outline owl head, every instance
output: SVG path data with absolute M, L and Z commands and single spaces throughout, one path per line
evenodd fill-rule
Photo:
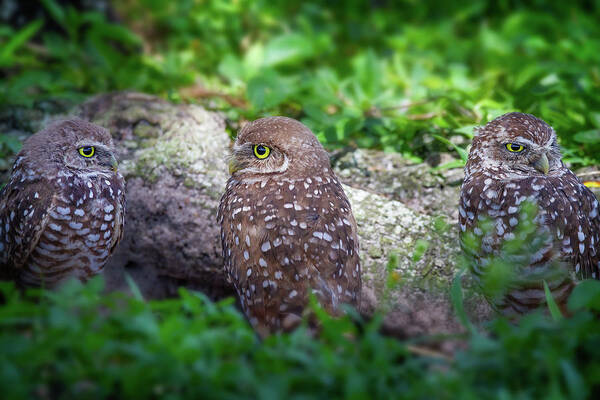
M 548 124 L 532 115 L 515 112 L 502 115 L 476 131 L 466 168 L 468 174 L 477 169 L 483 169 L 501 178 L 541 176 L 551 175 L 560 170 L 562 166 L 561 155 L 554 130 Z
M 329 159 L 327 153 L 313 133 L 303 124 L 293 119 L 284 117 L 269 117 L 256 120 L 245 125 L 239 132 L 235 142 L 229 164 L 230 173 L 237 177 L 260 176 L 279 174 L 292 175 L 296 174 L 306 176 L 310 170 L 329 167 Z
M 24 144 L 20 155 L 27 155 L 26 163 L 40 175 L 51 172 L 64 171 L 70 171 L 79 175 L 104 175 L 108 176 L 115 173 L 117 169 L 117 163 L 111 135 L 106 129 L 79 119 L 70 119 L 52 123 L 41 131 L 31 136 Z M 21 159 L 18 155 L 17 160 Z

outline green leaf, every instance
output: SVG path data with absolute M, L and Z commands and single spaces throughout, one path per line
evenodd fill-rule
M 590 120 L 591 122 L 595 127 L 600 129 L 600 112 L 591 112 L 589 115 Z
M 453 307 L 456 313 L 458 318 L 461 323 L 472 335 L 477 334 L 477 331 L 470 321 L 468 317 L 464 307 L 464 303 L 462 287 L 461 283 L 465 268 L 456 273 L 455 277 L 454 277 L 450 291 L 450 296 Z
M 584 380 L 576 367 L 572 363 L 565 360 L 561 360 L 560 365 L 562 372 L 564 378 L 569 392 L 569 399 L 574 399 L 572 400 L 581 399 L 582 400 L 587 398 L 586 394 L 587 390 Z
M 579 132 L 574 135 L 573 138 L 575 141 L 586 144 L 593 144 L 600 143 L 600 129 L 593 129 L 595 130 L 591 130 Z
M 470 138 L 473 138 L 474 134 L 474 129 L 479 126 L 477 125 L 467 125 L 453 130 L 457 132 L 458 132 Z
M 10 65 L 15 52 L 33 37 L 40 29 L 43 25 L 43 20 L 35 20 L 27 25 L 18 32 L 4 45 L 0 51 L 0 66 Z
M 373 99 L 381 93 L 384 84 L 383 61 L 377 57 L 373 49 L 368 49 L 355 57 L 352 61 L 354 75 L 350 81 L 350 86 L 352 89 L 354 99 L 362 108 L 366 105 L 361 103 L 371 103 L 368 99 Z
M 467 150 L 460 147 L 440 135 L 434 134 L 433 137 L 449 146 L 453 147 L 456 152 L 457 150 L 457 152 L 461 158 L 461 159 L 465 165 L 468 159 L 468 154 Z
M 56 22 L 60 25 L 64 27 L 65 17 L 65 13 L 63 8 L 54 0 L 41 0 L 41 2 L 44 7 Z
M 112 39 L 124 45 L 137 46 L 141 46 L 142 42 L 139 36 L 125 27 L 111 23 L 106 22 L 103 16 L 95 13 L 90 13 L 83 20 L 83 22 L 90 22 L 93 26 L 93 30 L 89 33 L 96 34 L 105 40 Z
M 298 63 L 313 56 L 314 54 L 314 46 L 310 39 L 300 34 L 292 33 L 278 36 L 274 38 L 266 44 L 264 51 L 263 66 L 272 67 L 284 64 L 293 64 Z
M 137 300 L 142 301 L 144 300 L 143 296 L 137 284 L 133 279 L 128 273 L 125 273 L 125 279 L 130 290 L 133 295 Z
M 457 160 L 450 161 L 434 168 L 433 167 L 433 171 L 439 171 L 453 169 L 460 168 L 464 168 L 465 164 L 465 161 L 461 159 L 457 159 Z
M 18 153 L 22 147 L 22 142 L 17 138 L 13 136 L 4 134 L 0 134 L 0 148 L 4 146 L 5 146 L 13 153 Z
M 245 70 L 243 64 L 238 57 L 231 54 L 228 54 L 224 56 L 218 68 L 218 72 L 229 80 L 232 84 L 236 85 L 240 85 L 244 81 L 245 77 Z
M 272 70 L 264 70 L 248 82 L 247 89 L 248 98 L 255 108 L 258 110 L 270 109 L 280 104 L 288 98 L 294 92 L 294 85 L 292 80 L 282 77 Z
M 600 281 L 592 279 L 588 279 L 581 282 L 575 287 L 568 300 L 567 306 L 570 311 L 575 311 L 584 308 L 600 311 Z
M 422 239 L 417 239 L 416 244 L 415 242 L 414 250 L 412 258 L 412 261 L 415 262 L 419 261 L 423 256 L 429 247 L 430 244 L 429 241 Z
M 559 321 L 564 318 L 556 302 L 555 301 L 549 288 L 546 281 L 544 279 L 543 285 L 544 283 L 544 290 L 547 304 L 551 315 L 554 320 L 555 321 Z

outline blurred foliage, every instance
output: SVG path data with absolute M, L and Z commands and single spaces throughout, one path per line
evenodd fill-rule
M 0 105 L 32 105 L 41 99 L 58 98 L 80 99 L 84 95 L 112 90 L 132 89 L 164 95 L 173 100 L 199 101 L 211 108 L 225 111 L 234 129 L 241 120 L 277 114 L 298 118 L 311 127 L 328 147 L 349 145 L 398 151 L 414 159 L 424 158 L 430 151 L 453 151 L 457 145 L 438 139 L 467 136 L 457 151 L 461 154 L 473 126 L 506 112 L 516 110 L 535 114 L 555 127 L 570 162 L 588 165 L 600 161 L 600 1 L 563 2 L 502 0 L 444 2 L 438 1 L 330 1 L 292 2 L 280 0 L 195 1 L 127 0 L 111 3 L 121 22 L 110 22 L 101 14 L 59 5 L 57 0 L 41 0 L 46 16 L 22 27 L 0 26 L 0 65 L 3 69 L 0 85 Z M 49 24 L 60 29 L 43 30 Z
M 442 2 L 397 1 L 292 2 L 279 0 L 197 1 L 125 0 L 111 3 L 118 20 L 95 11 L 77 10 L 57 0 L 40 0 L 41 15 L 21 25 L 0 24 L 0 108 L 8 110 L 15 107 L 35 108 L 47 101 L 76 102 L 92 94 L 127 89 L 155 93 L 175 101 L 196 101 L 226 114 L 233 129 L 243 120 L 277 114 L 298 118 L 311 127 L 328 147 L 353 145 L 401 152 L 412 159 L 422 159 L 431 151 L 455 151 L 458 161 L 445 167 L 462 166 L 473 126 L 512 110 L 533 113 L 555 126 L 569 161 L 586 165 L 600 161 L 600 1 L 566 2 L 501 0 Z M 32 291 L 23 296 L 10 284 L 0 283 L 0 358 L 0 385 L 3 398 L 350 398 L 460 398 L 475 399 L 600 398 L 600 282 L 587 281 L 577 286 L 569 301 L 572 317 L 553 320 L 539 312 L 523 318 L 517 326 L 501 318 L 487 325 L 485 334 L 471 324 L 464 309 L 459 273 L 449 291 L 458 317 L 467 329 L 466 348 L 450 358 L 416 355 L 411 346 L 429 344 L 432 338 L 421 338 L 418 343 L 398 341 L 378 334 L 380 318 L 357 325 L 348 318 L 334 320 L 319 312 L 324 332 L 317 338 L 310 338 L 305 329 L 259 341 L 229 300 L 214 304 L 200 295 L 181 289 L 179 298 L 145 302 L 140 296 L 103 293 L 99 278 L 84 286 L 67 284 L 58 292 Z M 499 294 L 511 271 L 499 260 L 496 275 L 484 283 Z M 19 143 L 10 136 L 0 135 L 0 159 L 19 150 Z M 419 241 L 412 258 L 418 260 L 429 244 Z M 390 272 L 387 286 L 398 285 L 398 277 Z M 393 272 L 399 259 L 392 255 L 387 268 Z
M 378 334 L 379 319 L 358 326 L 348 318 L 332 319 L 320 312 L 322 331 L 318 338 L 311 338 L 304 327 L 289 335 L 277 335 L 260 342 L 244 319 L 229 302 L 212 303 L 203 296 L 181 289 L 179 298 L 148 302 L 118 293 L 102 293 L 102 280 L 96 279 L 85 286 L 71 282 L 56 292 L 31 291 L 22 296 L 11 284 L 0 283 L 0 295 L 6 302 L 0 309 L 0 382 L 3 399 L 30 398 L 125 398 L 298 399 L 317 398 L 380 399 L 401 398 L 480 399 L 599 398 L 600 389 L 600 321 L 594 313 L 600 312 L 600 282 L 588 281 L 579 286 L 570 299 L 572 318 L 553 321 L 540 313 L 528 316 L 517 326 L 503 319 L 490 323 L 487 335 L 475 331 L 467 337 L 468 347 L 449 358 L 432 352 L 427 355 L 415 350 L 417 343 L 402 342 Z
M 480 220 L 475 228 L 461 234 L 462 259 L 460 263 L 472 271 L 477 267 L 482 273 L 479 282 L 483 294 L 493 304 L 499 302 L 507 292 L 522 285 L 529 286 L 541 284 L 546 280 L 553 281 L 560 281 L 566 278 L 565 274 L 569 274 L 568 270 L 562 262 L 554 261 L 544 264 L 545 268 L 530 268 L 531 259 L 537 253 L 548 246 L 552 239 L 549 232 L 540 230 L 538 219 L 538 207 L 533 203 L 526 200 L 519 206 L 518 221 L 513 230 L 505 235 L 499 249 L 492 245 L 497 239 L 497 230 L 496 221 L 488 217 Z
M 21 149 L 22 145 L 21 141 L 13 137 L 6 135 L 0 135 L 0 158 L 3 158 L 12 153 L 17 153 Z
M 504 227 L 491 218 L 479 219 L 474 229 L 461 233 L 460 240 L 462 251 L 458 264 L 465 270 L 469 270 L 474 273 L 479 290 L 495 309 L 504 296 L 518 288 L 526 287 L 530 290 L 543 289 L 546 295 L 546 304 L 552 317 L 556 319 L 562 318 L 562 314 L 555 300 L 551 295 L 548 283 L 553 287 L 558 283 L 573 279 L 584 280 L 583 270 L 576 274 L 573 267 L 563 260 L 551 259 L 541 263 L 535 259 L 537 255 L 556 244 L 555 232 L 539 228 L 544 216 L 539 215 L 537 205 L 529 200 L 525 200 L 519 206 L 519 213 L 515 214 L 517 221 L 509 233 L 504 234 Z M 499 246 L 495 245 L 500 231 L 503 235 Z M 458 310 L 460 320 L 465 324 L 466 317 Z M 535 268 L 531 267 L 533 261 L 537 263 Z M 460 279 L 461 271 L 455 279 Z

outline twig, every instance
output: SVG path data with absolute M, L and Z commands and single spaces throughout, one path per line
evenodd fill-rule
M 575 174 L 579 177 L 586 176 L 600 175 L 600 171 L 590 171 L 592 172 L 579 173 Z
M 435 358 L 442 359 L 449 362 L 453 361 L 453 358 L 442 353 L 425 347 L 421 347 L 412 345 L 406 345 L 407 349 L 412 353 L 417 355 Z
M 198 98 L 204 98 L 217 97 L 221 98 L 227 102 L 232 106 L 241 108 L 246 109 L 248 106 L 247 102 L 243 99 L 238 98 L 227 94 L 212 90 L 207 89 L 199 85 L 195 85 L 190 87 L 180 89 L 179 91 L 181 95 L 185 97 Z
M 403 104 L 393 106 L 383 107 L 379 107 L 373 106 L 365 112 L 366 117 L 367 116 L 380 118 L 384 112 L 388 111 L 399 110 L 405 110 L 417 106 L 421 105 L 426 104 L 436 99 L 436 97 L 430 98 L 422 100 L 410 102 Z
M 49 56 L 50 53 L 47 48 L 41 45 L 34 43 L 29 42 L 25 44 L 26 47 L 34 53 L 40 56 L 45 56 L 43 57 Z
M 414 101 L 399 105 L 393 106 L 383 107 L 379 108 L 380 111 L 397 110 L 407 109 L 410 108 L 421 105 L 426 104 L 437 99 L 437 97 L 434 97 L 430 98 L 417 101 Z
M 432 112 L 421 114 L 412 115 L 408 115 L 405 117 L 411 120 L 425 120 L 433 118 L 437 116 L 440 116 L 446 114 L 444 113 L 446 112 L 443 111 L 439 112 Z

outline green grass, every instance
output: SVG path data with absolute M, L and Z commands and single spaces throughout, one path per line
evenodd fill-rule
M 500 319 L 490 323 L 485 334 L 475 332 L 462 338 L 469 347 L 450 358 L 417 355 L 410 349 L 416 344 L 385 337 L 378 333 L 378 318 L 358 326 L 348 318 L 333 320 L 319 312 L 324 330 L 318 338 L 311 338 L 303 328 L 291 334 L 273 336 L 261 343 L 229 300 L 214 304 L 201 295 L 181 289 L 179 298 L 148 302 L 118 293 L 102 293 L 102 279 L 96 279 L 85 286 L 73 283 L 56 292 L 31 292 L 26 296 L 20 295 L 11 284 L 0 283 L 0 293 L 7 301 L 0 308 L 0 380 L 4 399 L 29 398 L 157 398 L 272 399 L 343 398 L 350 399 L 429 398 L 518 399 L 559 398 L 581 399 L 596 398 L 600 392 L 600 321 L 592 312 L 600 312 L 600 282 L 588 281 L 578 287 L 571 298 L 573 317 L 554 321 L 540 313 L 528 316 L 517 326 Z M 419 345 L 430 343 L 435 339 L 420 338 Z

